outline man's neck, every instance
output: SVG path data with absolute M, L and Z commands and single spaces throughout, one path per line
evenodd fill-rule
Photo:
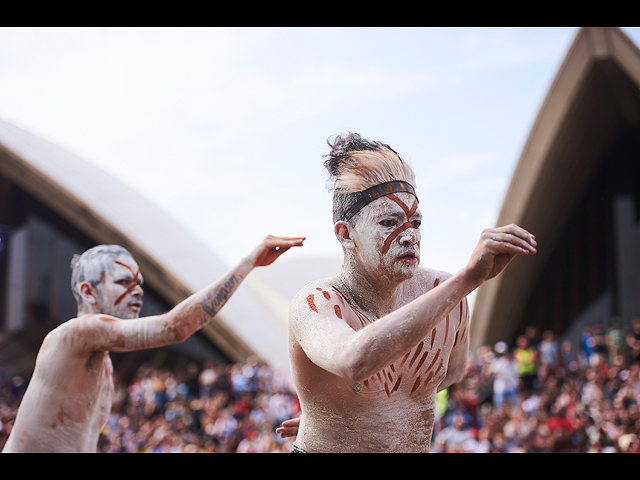
M 91 308 L 84 306 L 86 307 L 79 308 L 77 312 L 77 318 L 79 318 L 86 315 L 90 315 L 100 313 L 100 312 L 93 311 L 96 310 Z
M 340 285 L 337 286 L 343 295 L 348 296 L 347 300 L 365 313 L 373 317 L 371 321 L 382 317 L 397 309 L 400 305 L 402 290 L 401 286 L 404 281 L 394 281 L 384 276 L 369 274 L 366 270 L 353 265 L 349 262 L 345 261 L 344 268 L 341 274 L 338 276 Z

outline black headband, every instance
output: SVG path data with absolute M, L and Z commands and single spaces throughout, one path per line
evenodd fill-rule
M 376 185 L 360 192 L 353 193 L 352 195 L 357 196 L 357 200 L 355 202 L 345 213 L 342 219 L 344 221 L 348 221 L 358 212 L 367 205 L 380 197 L 395 193 L 409 193 L 415 196 L 417 201 L 417 196 L 412 185 L 403 181 L 391 181 Z

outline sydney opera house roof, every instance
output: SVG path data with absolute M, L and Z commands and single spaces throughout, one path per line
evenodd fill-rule
M 545 99 L 522 152 L 499 216 L 498 225 L 517 223 L 535 234 L 539 245 L 537 256 L 516 258 L 499 277 L 481 286 L 477 295 L 472 318 L 472 348 L 502 340 L 510 341 L 531 325 L 539 330 L 553 330 L 560 336 L 569 336 L 585 325 L 599 323 L 606 327 L 613 318 L 627 325 L 633 315 L 640 315 L 640 160 L 640 50 L 620 29 L 611 27 L 587 27 L 579 31 Z
M 17 190 L 32 202 L 41 205 L 48 213 L 39 215 L 41 224 L 54 216 L 75 236 L 85 238 L 83 247 L 99 244 L 119 244 L 129 249 L 140 266 L 148 288 L 152 289 L 165 305 L 172 306 L 207 285 L 226 272 L 230 268 L 180 225 L 147 199 L 92 165 L 63 149 L 13 125 L 0 121 L 0 208 L 11 214 L 17 207 L 11 203 L 9 189 Z M 286 335 L 287 303 L 260 281 L 250 275 L 215 319 L 201 331 L 230 361 L 245 361 L 251 354 L 273 365 L 287 365 Z M 0 327 L 0 339 L 8 334 L 13 317 L 6 309 L 5 331 Z M 12 308 L 8 292 L 5 296 L 6 308 Z M 67 282 L 62 289 L 72 295 Z M 68 268 L 71 256 L 63 260 Z M 12 288 L 10 279 L 7 289 Z

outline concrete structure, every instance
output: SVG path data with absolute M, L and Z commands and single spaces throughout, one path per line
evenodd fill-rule
M 70 261 L 73 255 L 97 244 L 110 243 L 121 245 L 129 249 L 140 266 L 145 280 L 145 306 L 142 313 L 148 315 L 165 311 L 225 273 L 229 267 L 178 223 L 130 188 L 65 150 L 10 124 L 0 121 L 0 372 L 4 371 L 5 380 L 15 374 L 28 375 L 44 335 L 57 325 L 76 315 L 76 306 L 70 290 Z M 160 361 L 172 352 L 185 361 L 189 359 L 242 362 L 252 355 L 275 366 L 288 364 L 286 333 L 288 302 L 251 275 L 240 287 L 218 316 L 200 332 L 183 344 L 153 353 L 155 357 L 126 354 L 132 368 L 143 359 Z
M 633 315 L 640 314 L 640 75 L 640 51 L 620 29 L 608 27 L 588 27 L 579 31 L 547 95 L 524 148 L 501 211 L 498 224 L 517 223 L 535 234 L 539 243 L 539 252 L 535 257 L 518 258 L 497 278 L 483 285 L 478 291 L 472 318 L 472 349 L 501 340 L 511 341 L 530 324 L 540 331 L 551 329 L 561 336 L 574 336 L 584 324 L 599 322 L 606 327 L 614 315 L 627 324 Z

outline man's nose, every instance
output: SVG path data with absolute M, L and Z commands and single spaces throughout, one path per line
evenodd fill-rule
M 144 291 L 141 285 L 139 284 L 135 286 L 131 292 L 131 295 L 135 297 L 143 297 L 144 295 Z
M 418 229 L 414 228 L 408 228 L 400 234 L 399 243 L 405 245 L 413 245 L 417 244 L 420 240 L 420 233 Z

